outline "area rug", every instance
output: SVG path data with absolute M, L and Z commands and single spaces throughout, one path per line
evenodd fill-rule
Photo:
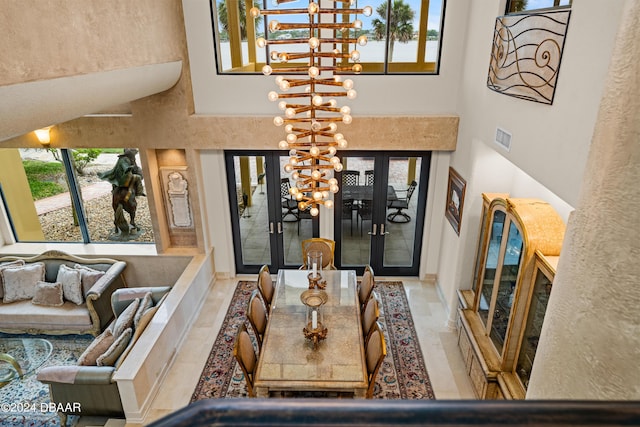
M 387 345 L 387 354 L 376 380 L 373 398 L 384 399 L 435 399 L 418 340 L 406 295 L 402 282 L 377 282 L 374 291 L 381 303 L 381 312 L 380 321 Z M 211 398 L 235 398 L 247 396 L 246 385 L 242 371 L 233 356 L 233 345 L 238 328 L 246 319 L 246 309 L 250 295 L 256 287 L 256 282 L 248 281 L 239 281 L 219 333 L 215 341 L 190 402 Z
M 0 389 L 0 426 L 12 427 L 23 426 L 35 427 L 42 426 L 60 426 L 60 421 L 57 413 L 49 410 L 50 397 L 48 385 L 39 382 L 36 378 L 37 372 L 33 372 L 19 380 L 15 380 Z M 53 348 L 51 356 L 41 367 L 67 365 L 75 364 L 78 358 L 95 337 L 88 335 L 65 335 L 61 336 L 27 335 L 16 335 L 0 333 L 0 337 L 7 338 L 18 338 L 22 337 L 47 339 L 51 343 Z M 68 416 L 67 426 L 74 425 L 79 419 L 75 416 Z

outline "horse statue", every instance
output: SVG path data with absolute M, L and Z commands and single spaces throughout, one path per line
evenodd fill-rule
M 108 181 L 112 184 L 112 207 L 114 211 L 114 218 L 115 232 L 114 239 L 119 240 L 128 240 L 134 238 L 139 234 L 141 229 L 135 224 L 135 219 L 137 207 L 136 196 L 146 196 L 142 183 L 142 169 L 137 165 L 135 157 L 138 151 L 135 149 L 125 149 L 123 154 L 119 155 L 116 164 L 111 170 L 97 174 L 102 179 Z M 129 221 L 127 221 L 124 212 L 129 214 Z

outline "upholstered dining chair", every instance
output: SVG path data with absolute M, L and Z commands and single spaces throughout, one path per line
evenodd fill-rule
M 323 238 L 311 238 L 301 241 L 303 263 L 300 269 L 307 269 L 307 254 L 311 251 L 318 251 L 322 252 L 322 269 L 331 270 L 336 270 L 334 263 L 335 241 Z
M 246 315 L 256 338 L 258 346 L 258 352 L 261 352 L 262 344 L 268 320 L 267 310 L 263 302 L 258 289 L 255 289 L 252 294 L 249 301 Z
M 257 287 L 267 308 L 267 312 L 270 312 L 274 291 L 275 289 L 272 277 L 271 277 L 269 269 L 267 265 L 263 265 L 260 269 L 258 275 Z
M 368 388 L 366 394 L 366 398 L 372 398 L 375 387 L 375 380 L 382 364 L 387 353 L 384 336 L 379 324 L 376 322 L 373 327 L 373 330 L 365 348 L 365 352 L 368 378 Z
M 366 265 L 360 284 L 358 288 L 358 295 L 360 303 L 361 310 L 364 310 L 366 304 L 369 299 L 372 295 L 375 284 L 375 278 L 373 270 L 370 265 Z
M 241 323 L 234 345 L 233 354 L 237 361 L 245 377 L 247 385 L 248 395 L 251 397 L 255 397 L 255 393 L 253 388 L 254 380 L 254 375 L 257 364 L 257 359 L 254 347 L 249 334 L 244 323 Z
M 366 303 L 364 310 L 361 317 L 363 334 L 365 346 L 366 346 L 374 329 L 374 324 L 378 321 L 380 316 L 380 312 L 377 298 L 372 296 Z

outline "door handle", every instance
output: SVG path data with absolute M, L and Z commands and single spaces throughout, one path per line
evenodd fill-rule
M 369 235 L 376 236 L 377 234 L 377 224 L 372 224 L 373 229 L 372 232 L 368 232 Z
M 277 223 L 278 234 L 282 234 L 283 232 L 282 227 L 282 223 L 280 222 Z
M 270 222 L 269 228 L 269 232 L 270 234 L 274 234 L 274 226 L 273 222 Z
M 385 232 L 385 224 L 383 223 L 381 224 L 380 225 L 380 235 L 385 235 L 389 234 L 389 232 Z

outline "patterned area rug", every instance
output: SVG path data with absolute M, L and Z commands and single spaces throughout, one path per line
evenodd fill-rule
M 36 380 L 37 371 L 18 380 L 14 380 L 0 389 L 0 426 L 12 427 L 23 426 L 35 427 L 40 426 L 60 426 L 60 422 L 56 412 L 49 410 L 50 399 L 48 386 Z M 51 342 L 53 349 L 51 355 L 41 368 L 48 366 L 73 365 L 93 339 L 89 334 L 80 336 L 74 335 L 55 336 L 33 335 L 17 335 L 0 333 L 0 338 L 43 338 Z M 68 416 L 67 425 L 74 425 L 79 419 L 75 416 Z
M 435 399 L 415 330 L 406 295 L 402 282 L 377 282 L 374 290 L 381 303 L 381 315 L 380 320 L 387 345 L 387 354 L 377 378 L 373 397 L 381 399 Z M 246 320 L 245 313 L 249 298 L 256 286 L 256 282 L 240 281 L 237 286 L 221 328 L 191 399 L 191 402 L 211 398 L 235 398 L 248 396 L 243 374 L 233 356 L 233 345 L 239 325 Z

